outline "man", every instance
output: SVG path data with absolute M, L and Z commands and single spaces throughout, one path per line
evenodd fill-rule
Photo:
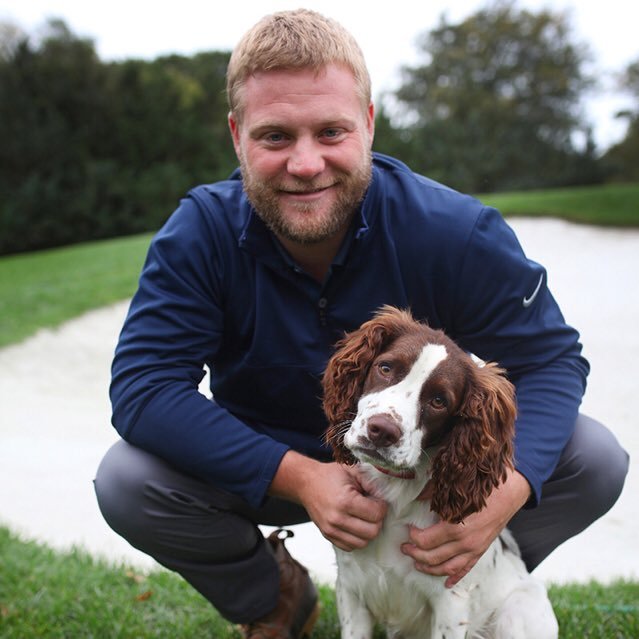
M 368 72 L 356 42 L 339 24 L 306 10 L 268 15 L 246 34 L 232 55 L 228 72 L 229 126 L 242 171 L 223 183 L 194 188 L 153 241 L 116 351 L 112 380 L 113 422 L 123 439 L 106 454 L 95 479 L 99 504 L 108 523 L 127 540 L 185 578 L 252 639 L 299 637 L 309 632 L 316 615 L 316 592 L 304 568 L 290 557 L 278 532 L 264 541 L 256 524 L 283 526 L 312 520 L 332 543 L 345 550 L 362 548 L 380 532 L 386 505 L 366 492 L 355 469 L 334 464 L 322 442 L 321 373 L 337 339 L 370 317 L 383 303 L 408 308 L 419 318 L 447 331 L 462 347 L 506 367 L 518 390 L 517 469 L 491 497 L 486 508 L 459 525 L 443 523 L 408 533 L 402 551 L 414 558 L 416 570 L 446 577 L 448 587 L 461 580 L 508 521 L 530 569 L 609 509 L 621 492 L 628 458 L 604 426 L 577 414 L 588 370 L 575 331 L 566 325 L 547 287 L 544 269 L 526 259 L 499 213 L 412 172 L 394 159 L 371 155 L 374 121 Z M 197 392 L 204 365 L 210 366 L 213 402 Z

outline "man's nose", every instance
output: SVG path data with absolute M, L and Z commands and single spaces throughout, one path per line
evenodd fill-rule
M 298 139 L 293 147 L 287 165 L 287 169 L 290 174 L 303 179 L 312 179 L 323 171 L 325 167 L 325 162 L 322 151 L 321 146 L 318 141 L 307 139 Z

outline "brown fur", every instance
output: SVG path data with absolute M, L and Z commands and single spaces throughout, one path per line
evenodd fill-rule
M 431 492 L 431 508 L 446 521 L 457 522 L 483 508 L 490 493 L 506 479 L 507 471 L 513 468 L 513 439 L 516 410 L 513 387 L 502 370 L 492 363 L 480 368 L 444 334 L 414 320 L 410 313 L 386 306 L 370 320 L 341 340 L 324 373 L 324 409 L 329 423 L 326 438 L 333 448 L 335 459 L 340 463 L 353 464 L 358 462 L 343 443 L 343 438 L 356 414 L 372 361 L 392 345 L 399 337 L 421 332 L 421 345 L 430 342 L 443 343 L 452 357 L 460 358 L 460 366 L 465 367 L 464 387 L 455 390 L 461 401 L 448 418 L 439 449 L 432 463 Z

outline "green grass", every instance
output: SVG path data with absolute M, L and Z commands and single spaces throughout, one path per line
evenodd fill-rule
M 46 638 L 126 638 L 239 639 L 239 634 L 234 626 L 222 619 L 204 599 L 176 575 L 162 570 L 142 573 L 124 565 L 114 565 L 99 561 L 78 550 L 60 554 L 41 544 L 21 540 L 4 528 L 0 528 L 0 635 L 3 639 Z M 639 584 L 620 581 L 605 587 L 598 584 L 551 587 L 550 594 L 560 625 L 562 639 L 627 639 L 639 637 Z M 322 613 L 313 633 L 313 639 L 339 639 L 339 634 L 333 589 L 323 586 L 320 590 Z M 379 631 L 375 639 L 381 639 L 383 635 Z
M 620 581 L 605 586 L 595 582 L 551 587 L 549 593 L 560 627 L 560 637 L 570 638 L 633 639 L 639 638 L 639 582 Z
M 635 227 L 639 226 L 639 184 L 631 183 L 629 184 L 613 184 L 589 187 L 581 187 L 536 191 L 526 191 L 511 193 L 488 194 L 479 196 L 482 202 L 498 209 L 506 216 L 553 216 L 580 223 L 585 223 L 604 226 Z
M 89 310 L 101 307 L 129 297 L 133 294 L 150 238 L 149 234 L 112 240 L 80 244 L 69 247 L 0 258 L 0 347 L 17 342 L 29 336 L 41 327 L 54 327 Z

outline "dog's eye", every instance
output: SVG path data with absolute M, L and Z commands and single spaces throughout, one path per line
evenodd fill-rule
M 387 362 L 382 362 L 378 364 L 378 369 L 380 373 L 384 376 L 387 376 L 391 374 L 392 370 L 392 366 Z
M 441 396 L 435 396 L 429 402 L 432 408 L 436 410 L 441 410 L 447 408 L 447 403 L 445 398 Z

